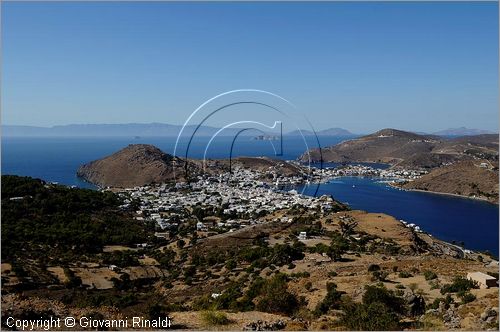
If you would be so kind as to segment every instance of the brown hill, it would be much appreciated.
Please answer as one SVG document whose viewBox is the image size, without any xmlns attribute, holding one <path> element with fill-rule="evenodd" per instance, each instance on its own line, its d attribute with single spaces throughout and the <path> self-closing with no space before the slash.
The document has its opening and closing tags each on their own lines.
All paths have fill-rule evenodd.
<svg viewBox="0 0 500 332">
<path fill-rule="evenodd" d="M 229 171 L 230 160 L 207 160 L 204 166 L 202 160 L 187 159 L 188 172 L 185 171 L 186 162 L 183 158 L 174 157 L 151 145 L 135 144 L 127 147 L 111 155 L 84 165 L 78 169 L 77 175 L 90 182 L 102 187 L 127 188 L 177 180 L 185 181 L 186 173 L 190 178 L 205 172 L 209 174 L 216 174 Z M 241 168 L 250 169 L 262 173 L 264 181 L 272 178 L 272 174 L 291 176 L 307 174 L 307 169 L 286 162 L 265 157 L 239 157 L 232 159 L 232 169 Z"/>
<path fill-rule="evenodd" d="M 434 168 L 461 160 L 470 160 L 476 158 L 483 158 L 492 161 L 498 161 L 498 135 L 486 135 L 470 136 L 452 139 L 448 139 L 430 135 L 423 135 L 392 129 L 384 129 L 375 133 L 355 139 L 342 142 L 334 146 L 323 148 L 321 152 L 317 149 L 310 150 L 309 152 L 313 161 L 320 161 L 322 156 L 324 162 L 381 162 L 399 166 L 412 167 Z M 299 159 L 306 162 L 310 155 L 306 152 Z"/>
<path fill-rule="evenodd" d="M 477 160 L 473 161 L 463 161 L 450 165 L 435 169 L 429 173 L 420 178 L 402 185 L 403 188 L 461 195 L 469 197 L 475 197 L 488 200 L 497 203 L 499 191 L 498 182 L 498 167 L 495 167 L 485 160 Z"/>
<path fill-rule="evenodd" d="M 183 172 L 181 167 L 185 164 L 183 160 L 172 156 L 151 145 L 139 144 L 131 144 L 125 148 L 107 157 L 91 162 L 80 167 L 77 172 L 77 175 L 94 184 L 104 187 L 132 187 L 174 180 L 174 175 L 173 168 L 175 164 L 179 170 L 177 176 L 182 176 Z"/>
</svg>

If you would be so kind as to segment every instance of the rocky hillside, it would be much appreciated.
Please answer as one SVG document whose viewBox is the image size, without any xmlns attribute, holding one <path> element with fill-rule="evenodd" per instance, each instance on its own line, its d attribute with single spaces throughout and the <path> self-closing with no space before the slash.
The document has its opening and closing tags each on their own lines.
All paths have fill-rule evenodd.
<svg viewBox="0 0 500 332">
<path fill-rule="evenodd" d="M 402 185 L 406 189 L 413 189 L 461 195 L 471 197 L 486 199 L 492 202 L 498 202 L 499 187 L 498 186 L 498 168 L 495 168 L 486 161 L 464 161 L 436 169 L 416 180 Z"/>
<path fill-rule="evenodd" d="M 342 142 L 334 146 L 323 148 L 321 153 L 317 148 L 304 153 L 299 159 L 306 162 L 310 155 L 313 161 L 320 161 L 322 156 L 324 162 L 379 162 L 388 163 L 396 166 L 411 167 L 433 168 L 461 160 L 470 160 L 478 157 L 492 161 L 498 161 L 498 135 L 483 135 L 463 137 L 450 139 L 429 135 L 423 135 L 392 129 L 384 129 L 375 133 L 355 139 Z"/>
<path fill-rule="evenodd" d="M 135 207 L 124 208 L 122 204 L 130 194 L 125 190 L 119 194 L 60 186 L 25 177 L 2 176 L 2 210 L 1 317 L 52 317 L 61 321 L 58 330 L 118 330 L 122 327 L 89 325 L 89 317 L 95 322 L 116 319 L 127 321 L 128 328 L 133 328 L 132 317 L 143 317 L 152 322 L 171 317 L 174 330 L 287 330 L 348 330 L 468 330 L 498 330 L 498 287 L 480 289 L 466 278 L 467 272 L 482 272 L 498 278 L 498 262 L 484 253 L 469 252 L 416 230 L 385 214 L 341 209 L 318 209 L 301 204 L 256 215 L 253 224 L 221 232 L 217 224 L 247 218 L 245 210 L 234 217 L 224 216 L 217 203 L 187 209 L 183 206 L 162 213 L 163 218 L 176 218 L 176 227 L 165 237 L 158 237 L 160 226 L 142 220 L 147 214 L 137 213 Z M 165 193 L 153 189 L 140 202 L 152 202 Z M 183 194 L 202 196 L 207 194 L 204 187 Z M 199 220 L 212 225 L 210 230 L 197 230 Z M 330 204 L 334 201 L 323 195 L 316 203 Z M 3 318 L 1 328 L 6 331 L 14 328 Z M 74 317 L 76 325 L 66 325 L 64 317 Z M 280 193 L 281 199 L 287 200 L 289 193 Z M 152 206 L 140 211 L 149 212 L 157 207 Z"/>
<path fill-rule="evenodd" d="M 88 181 L 101 187 L 127 188 L 155 183 L 160 183 L 186 179 L 186 174 L 190 177 L 206 172 L 208 174 L 217 174 L 230 171 L 230 159 L 220 160 L 199 160 L 191 159 L 187 160 L 170 155 L 151 145 L 133 144 L 111 155 L 84 165 L 78 169 L 77 175 Z M 272 180 L 275 175 L 286 176 L 299 176 L 309 173 L 306 168 L 282 161 L 264 157 L 239 157 L 231 159 L 233 171 L 238 168 L 249 169 L 261 173 L 263 181 Z M 188 172 L 186 173 L 186 162 Z"/>
<path fill-rule="evenodd" d="M 90 182 L 103 187 L 120 187 L 122 188 L 140 186 L 174 180 L 174 164 L 179 170 L 177 177 L 182 176 L 184 172 L 182 168 L 185 165 L 183 160 L 172 156 L 151 145 L 139 144 L 131 144 L 125 148 L 109 156 L 89 163 L 81 166 L 77 171 L 77 175 Z M 196 168 L 193 164 L 189 166 Z"/>
</svg>

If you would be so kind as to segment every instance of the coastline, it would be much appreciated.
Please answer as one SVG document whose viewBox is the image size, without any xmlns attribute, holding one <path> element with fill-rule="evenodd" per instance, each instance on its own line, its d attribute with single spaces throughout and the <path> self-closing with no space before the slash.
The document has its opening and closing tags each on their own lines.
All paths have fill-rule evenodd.
<svg viewBox="0 0 500 332">
<path fill-rule="evenodd" d="M 394 182 L 388 182 L 387 184 L 392 187 L 396 189 L 407 191 L 411 191 L 418 192 L 434 194 L 450 196 L 469 199 L 486 202 L 495 205 L 499 205 L 499 201 L 493 201 L 486 199 L 488 198 L 480 197 L 474 197 L 463 195 L 451 193 L 432 191 L 428 190 L 416 189 L 412 189 L 402 188 L 394 184 Z"/>
</svg>

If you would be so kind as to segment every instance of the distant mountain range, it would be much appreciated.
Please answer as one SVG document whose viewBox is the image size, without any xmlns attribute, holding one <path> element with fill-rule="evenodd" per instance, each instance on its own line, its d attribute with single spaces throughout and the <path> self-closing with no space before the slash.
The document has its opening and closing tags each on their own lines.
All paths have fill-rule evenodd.
<svg viewBox="0 0 500 332">
<path fill-rule="evenodd" d="M 75 136 L 82 137 L 86 136 L 101 137 L 134 136 L 148 137 L 149 136 L 159 136 L 176 137 L 183 126 L 160 123 L 151 123 L 147 124 L 133 123 L 128 124 L 79 124 L 61 125 L 50 127 L 7 125 L 2 125 L 2 136 L 24 136 L 28 137 L 61 136 L 68 137 Z M 315 133 L 319 136 L 355 136 L 350 132 L 341 128 L 332 128 L 330 129 L 322 130 Z M 217 132 L 219 128 L 207 126 L 200 126 L 197 131 L 197 135 L 202 136 L 211 136 Z M 239 132 L 242 128 L 228 128 L 221 133 L 222 136 L 232 136 Z M 192 125 L 184 127 L 183 136 L 187 136 L 192 135 L 197 126 Z M 284 134 L 287 135 L 300 135 L 298 129 Z M 255 132 L 249 131 L 241 134 L 245 136 L 256 136 Z M 312 136 L 313 132 L 306 130 L 302 130 L 303 135 L 308 136 Z M 269 133 L 275 135 L 278 133 Z"/>
<path fill-rule="evenodd" d="M 316 132 L 317 137 L 318 136 L 354 136 L 356 135 L 347 130 L 342 128 L 331 128 L 329 129 L 321 130 Z M 305 136 L 312 136 L 315 134 L 311 131 L 307 130 L 301 130 L 302 134 Z M 300 135 L 300 133 L 297 129 L 293 131 L 289 132 L 288 135 Z"/>
<path fill-rule="evenodd" d="M 126 136 L 130 137 L 137 136 L 145 137 L 154 136 L 176 137 L 183 126 L 161 123 L 131 123 L 127 124 L 73 124 L 48 127 L 13 125 L 2 125 L 2 136 L 33 137 L 54 136 L 75 137 L 113 137 Z M 471 129 L 464 127 L 458 128 L 451 128 L 433 133 L 429 135 L 445 136 L 469 136 L 485 134 L 494 134 L 495 132 L 487 130 L 477 129 Z M 316 131 L 316 136 L 358 136 L 343 128 L 330 128 L 328 129 Z M 219 130 L 219 128 L 208 126 L 202 126 L 197 130 L 197 135 L 202 136 L 211 136 Z M 233 136 L 241 130 L 241 128 L 228 128 L 221 133 L 221 136 Z M 184 128 L 183 136 L 187 136 L 192 135 L 197 126 L 191 125 Z M 299 130 L 294 130 L 283 134 L 285 135 L 296 136 L 300 135 Z M 313 132 L 309 130 L 300 130 L 304 136 L 314 136 Z M 249 131 L 241 134 L 244 136 L 256 136 L 255 132 Z M 427 136 L 430 133 L 418 132 L 414 133 Z M 278 133 L 269 133 L 269 135 L 275 135 Z"/>
<path fill-rule="evenodd" d="M 487 130 L 477 129 L 472 129 L 464 127 L 459 127 L 461 128 L 451 128 L 432 133 L 434 134 L 432 135 L 445 136 L 469 136 L 487 134 L 494 134 L 497 132 Z"/>
</svg>

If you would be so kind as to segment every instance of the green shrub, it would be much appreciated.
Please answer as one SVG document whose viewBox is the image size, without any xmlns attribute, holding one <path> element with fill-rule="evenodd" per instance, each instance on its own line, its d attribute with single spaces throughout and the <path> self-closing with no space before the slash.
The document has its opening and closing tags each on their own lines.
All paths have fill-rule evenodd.
<svg viewBox="0 0 500 332">
<path fill-rule="evenodd" d="M 461 299 L 461 304 L 465 304 L 474 301 L 476 298 L 477 297 L 469 292 L 460 292 L 456 295 Z"/>
<path fill-rule="evenodd" d="M 456 276 L 451 284 L 447 284 L 441 287 L 441 291 L 440 289 L 441 294 L 451 293 L 464 292 L 468 291 L 473 288 L 478 288 L 478 287 L 477 283 L 473 281 L 460 276 Z"/>
<path fill-rule="evenodd" d="M 439 280 L 435 279 L 437 280 L 433 280 L 429 281 L 430 288 L 431 290 L 435 289 L 439 289 L 440 287 L 440 285 Z"/>
<path fill-rule="evenodd" d="M 165 307 L 160 304 L 156 303 L 152 304 L 148 307 L 148 313 L 149 319 L 150 319 L 154 320 L 158 318 L 163 318 L 168 316 L 168 314 L 166 312 Z"/>
<path fill-rule="evenodd" d="M 400 272 L 399 272 L 398 276 L 401 278 L 407 278 L 412 277 L 414 276 L 410 273 L 406 271 L 402 271 Z"/>
<path fill-rule="evenodd" d="M 428 270 L 427 270 L 423 272 L 425 273 L 424 274 L 425 280 L 429 281 L 430 280 L 436 279 L 438 277 L 436 273 L 432 271 Z"/>
<path fill-rule="evenodd" d="M 237 267 L 237 264 L 235 260 L 233 259 L 231 259 L 226 262 L 225 266 L 228 270 L 232 270 Z"/>
<path fill-rule="evenodd" d="M 206 325 L 213 326 L 227 325 L 231 323 L 231 321 L 227 316 L 225 313 L 217 311 L 205 311 L 201 312 L 201 318 L 202 320 Z"/>
<path fill-rule="evenodd" d="M 304 251 L 305 247 L 301 242 L 296 242 L 291 246 L 287 244 L 276 244 L 272 249 L 272 253 L 269 254 L 269 262 L 278 266 L 282 266 L 288 264 L 293 265 L 291 261 L 298 260 L 304 258 Z"/>
<path fill-rule="evenodd" d="M 333 261 L 338 261 L 342 259 L 342 255 L 346 252 L 349 247 L 348 241 L 342 237 L 342 235 L 337 231 L 333 233 L 332 237 L 332 241 L 328 249 L 327 254 Z"/>
<path fill-rule="evenodd" d="M 401 329 L 398 316 L 385 305 L 379 302 L 375 302 L 368 304 L 352 303 L 352 302 L 343 306 L 344 314 L 343 312 L 340 322 L 349 330 L 372 331 L 383 330 L 381 331 L 397 330 Z"/>
<path fill-rule="evenodd" d="M 364 295 L 361 303 L 348 302 L 342 306 L 344 313 L 341 318 L 340 322 L 347 328 L 351 330 L 399 330 L 403 327 L 399 324 L 400 318 L 406 311 L 405 303 L 403 299 L 398 297 L 391 291 L 382 286 L 366 286 Z"/>
<path fill-rule="evenodd" d="M 330 309 L 337 309 L 340 307 L 341 301 L 341 295 L 344 293 L 337 290 L 337 285 L 334 283 L 328 282 L 327 285 L 327 293 L 325 297 L 322 302 L 318 303 L 316 310 L 317 314 L 323 314 L 327 313 Z"/>
<path fill-rule="evenodd" d="M 365 286 L 365 292 L 362 299 L 364 304 L 368 305 L 377 302 L 383 303 L 385 305 L 391 310 L 401 314 L 405 312 L 405 303 L 403 299 L 396 296 L 393 291 L 389 290 L 383 286 Z"/>
<path fill-rule="evenodd" d="M 256 306 L 258 310 L 271 313 L 291 314 L 298 309 L 299 302 L 296 296 L 288 291 L 286 275 L 280 273 L 265 281 L 260 289 L 260 297 Z"/>
<path fill-rule="evenodd" d="M 338 273 L 335 271 L 329 271 L 328 274 L 329 277 L 334 277 L 338 276 Z"/>
<path fill-rule="evenodd" d="M 370 264 L 368 267 L 368 271 L 371 272 L 376 271 L 380 271 L 381 269 L 379 265 L 375 264 Z"/>
<path fill-rule="evenodd" d="M 445 297 L 447 298 L 437 298 L 430 304 L 428 306 L 429 309 L 438 309 L 439 307 L 439 305 L 442 301 L 444 304 L 444 308 L 449 310 L 450 304 L 454 303 L 454 301 L 452 297 L 449 294 Z"/>
<path fill-rule="evenodd" d="M 290 274 L 290 277 L 293 278 L 306 278 L 310 277 L 310 273 L 306 271 L 302 272 L 297 272 Z"/>
</svg>

